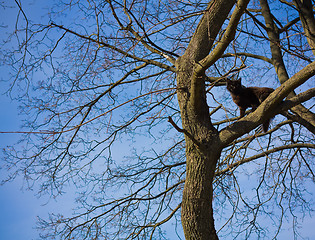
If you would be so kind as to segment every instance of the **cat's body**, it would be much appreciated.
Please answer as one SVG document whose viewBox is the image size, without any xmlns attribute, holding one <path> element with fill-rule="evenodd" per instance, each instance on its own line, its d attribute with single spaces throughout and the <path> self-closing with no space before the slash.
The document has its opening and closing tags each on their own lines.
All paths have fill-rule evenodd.
<svg viewBox="0 0 315 240">
<path fill-rule="evenodd" d="M 237 80 L 233 80 L 227 79 L 227 89 L 231 94 L 233 100 L 240 110 L 240 117 L 243 117 L 247 108 L 251 107 L 253 111 L 260 105 L 260 103 L 264 101 L 269 95 L 271 93 L 275 90 L 274 89 L 265 87 L 246 87 L 241 84 L 241 80 L 240 78 Z M 263 128 L 264 132 L 267 132 L 269 126 L 270 120 L 269 118 L 267 121 L 263 123 Z"/>
</svg>

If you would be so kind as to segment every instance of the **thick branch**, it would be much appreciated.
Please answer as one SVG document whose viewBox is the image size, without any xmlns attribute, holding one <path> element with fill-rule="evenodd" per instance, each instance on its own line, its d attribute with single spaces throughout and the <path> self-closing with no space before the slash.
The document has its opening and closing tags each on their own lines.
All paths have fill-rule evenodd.
<svg viewBox="0 0 315 240">
<path fill-rule="evenodd" d="M 296 96 L 284 101 L 279 107 L 278 109 L 277 107 L 277 112 L 280 112 L 285 111 L 293 107 L 314 97 L 315 95 L 315 88 L 310 88 L 312 89 L 308 89 L 308 90 L 297 95 Z"/>
<path fill-rule="evenodd" d="M 262 11 L 261 11 L 266 23 L 267 31 L 268 36 L 270 40 L 270 46 L 272 57 L 272 64 L 273 64 L 281 85 L 289 79 L 289 76 L 283 60 L 283 58 L 280 46 L 279 31 L 273 20 L 273 17 L 270 10 L 267 0 L 260 0 Z M 291 109 L 296 113 L 297 117 L 301 118 L 301 123 L 307 122 L 310 124 L 302 125 L 311 131 L 315 126 L 315 114 L 311 112 L 302 105 L 298 105 Z M 289 98 L 296 96 L 293 90 L 288 95 Z"/>
<path fill-rule="evenodd" d="M 311 89 L 305 93 L 303 93 L 295 98 L 290 99 L 291 102 L 285 102 L 282 108 L 277 108 L 281 102 L 289 93 L 309 79 L 311 77 L 315 75 L 315 61 L 301 70 L 289 79 L 272 93 L 269 96 L 254 112 L 248 115 L 240 120 L 225 128 L 220 131 L 219 137 L 222 145 L 225 146 L 232 142 L 235 139 L 239 137 L 253 129 L 263 122 L 279 112 L 279 110 L 283 111 L 287 108 L 289 108 L 299 103 L 299 100 L 303 100 L 313 95 L 314 93 L 314 89 Z"/>
<path fill-rule="evenodd" d="M 196 62 L 206 57 L 210 51 L 217 36 L 222 26 L 234 4 L 234 1 L 224 0 L 218 0 L 214 1 L 210 1 L 206 10 L 196 29 L 188 46 L 186 50 L 184 55 L 188 55 L 191 59 L 191 60 Z"/>
<path fill-rule="evenodd" d="M 207 8 L 194 33 L 184 55 L 178 58 L 176 62 L 176 67 L 178 71 L 177 82 L 178 86 L 177 87 L 181 89 L 186 89 L 186 91 L 182 91 L 178 93 L 178 99 L 181 110 L 186 109 L 189 102 L 190 108 L 193 112 L 189 115 L 209 115 L 202 113 L 208 112 L 208 107 L 206 103 L 205 80 L 205 75 L 198 76 L 194 69 L 197 65 L 197 63 L 208 55 L 219 32 L 222 26 L 234 4 L 234 1 L 226 0 L 217 0 L 215 1 L 210 1 Z M 186 123 L 186 120 L 185 118 L 182 119 L 183 127 Z"/>
<path fill-rule="evenodd" d="M 207 57 L 202 60 L 197 64 L 196 63 L 196 67 L 195 71 L 198 76 L 203 74 L 203 72 L 216 62 L 221 56 L 224 52 L 232 40 L 234 39 L 238 23 L 246 8 L 248 3 L 249 3 L 249 0 L 240 0 L 237 4 L 233 13 L 231 17 L 231 19 L 221 40 L 216 47 Z"/>
<path fill-rule="evenodd" d="M 283 27 L 279 30 L 279 34 L 280 33 L 287 31 L 287 29 L 288 29 L 293 25 L 297 23 L 300 19 L 301 18 L 296 17 L 298 18 L 296 18 L 289 22 Z"/>
<path fill-rule="evenodd" d="M 300 17 L 304 31 L 305 31 L 305 35 L 315 57 L 315 20 L 313 11 L 312 7 L 312 3 L 311 0 L 293 0 L 294 3 L 299 12 Z"/>
</svg>

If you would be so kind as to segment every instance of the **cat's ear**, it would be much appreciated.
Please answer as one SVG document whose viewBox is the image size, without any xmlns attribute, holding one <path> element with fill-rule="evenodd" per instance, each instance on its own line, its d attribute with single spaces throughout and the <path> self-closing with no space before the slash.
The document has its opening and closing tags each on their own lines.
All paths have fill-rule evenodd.
<svg viewBox="0 0 315 240">
<path fill-rule="evenodd" d="M 236 78 L 237 80 L 237 74 L 233 74 L 231 77 L 231 79 L 235 80 Z"/>
<path fill-rule="evenodd" d="M 237 81 L 240 82 L 241 82 L 241 78 L 238 78 Z"/>
</svg>

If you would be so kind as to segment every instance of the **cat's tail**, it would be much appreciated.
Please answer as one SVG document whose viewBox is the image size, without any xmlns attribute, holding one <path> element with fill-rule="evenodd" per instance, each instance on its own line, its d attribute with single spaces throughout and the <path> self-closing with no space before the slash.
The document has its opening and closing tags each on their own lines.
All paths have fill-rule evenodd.
<svg viewBox="0 0 315 240">
<path fill-rule="evenodd" d="M 266 120 L 262 125 L 263 129 L 263 131 L 266 133 L 267 132 L 270 124 L 271 119 Z"/>
</svg>

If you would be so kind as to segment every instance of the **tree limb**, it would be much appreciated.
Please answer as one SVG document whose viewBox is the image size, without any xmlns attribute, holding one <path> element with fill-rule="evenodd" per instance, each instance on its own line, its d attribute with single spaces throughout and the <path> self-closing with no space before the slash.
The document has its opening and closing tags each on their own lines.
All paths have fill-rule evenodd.
<svg viewBox="0 0 315 240">
<path fill-rule="evenodd" d="M 216 62 L 221 56 L 232 40 L 234 39 L 238 23 L 246 8 L 248 3 L 249 3 L 249 0 L 241 0 L 239 1 L 238 1 L 229 23 L 223 36 L 222 39 L 215 48 L 216 49 L 212 50 L 210 54 L 196 64 L 195 72 L 198 76 L 203 74 L 203 72 Z"/>
<path fill-rule="evenodd" d="M 291 92 L 297 87 L 302 84 L 306 81 L 311 77 L 315 75 L 315 62 L 313 62 L 295 74 L 272 93 L 268 97 L 255 111 L 229 126 L 221 130 L 219 134 L 220 141 L 223 146 L 227 145 L 235 139 L 239 137 L 253 129 L 266 120 L 273 116 L 277 113 L 279 113 L 278 108 L 277 108 L 283 99 Z M 296 102 L 292 101 L 283 104 L 287 107 L 283 107 L 279 110 L 283 111 L 299 103 L 299 99 L 300 100 L 304 98 L 311 97 L 314 93 L 314 89 L 310 89 L 310 90 L 295 98 Z"/>
<path fill-rule="evenodd" d="M 243 164 L 254 160 L 259 158 L 267 156 L 272 153 L 273 153 L 287 149 L 298 148 L 314 148 L 315 150 L 315 146 L 314 144 L 300 143 L 294 143 L 296 144 L 285 145 L 274 148 L 252 156 L 233 163 L 234 164 L 227 165 L 229 166 L 225 169 L 219 171 L 214 175 L 219 176 L 226 173 L 239 166 Z"/>
</svg>

